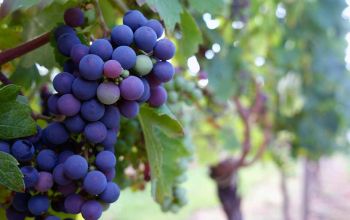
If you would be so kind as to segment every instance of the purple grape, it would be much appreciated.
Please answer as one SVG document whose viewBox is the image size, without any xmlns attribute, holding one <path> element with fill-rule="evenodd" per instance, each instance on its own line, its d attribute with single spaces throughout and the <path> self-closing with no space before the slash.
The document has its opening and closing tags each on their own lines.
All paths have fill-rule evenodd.
<svg viewBox="0 0 350 220">
<path fill-rule="evenodd" d="M 139 78 L 135 76 L 129 76 L 122 81 L 120 85 L 120 89 L 121 95 L 124 99 L 133 101 L 139 99 L 143 95 L 144 89 L 144 85 L 140 78 Z"/>
<path fill-rule="evenodd" d="M 10 146 L 7 142 L 1 141 L 0 142 L 0 151 L 4 152 L 9 154 L 10 152 Z"/>
<path fill-rule="evenodd" d="M 38 155 L 37 156 L 36 161 L 38 166 L 40 170 L 49 171 L 50 171 L 56 166 L 58 158 L 57 157 L 56 153 L 54 151 L 47 149 L 43 149 L 45 150 L 40 151 Z"/>
<path fill-rule="evenodd" d="M 75 35 L 75 30 L 71 27 L 66 25 L 62 25 L 58 27 L 57 27 L 54 32 L 55 39 L 57 40 L 61 35 L 66 34 L 71 34 Z"/>
<path fill-rule="evenodd" d="M 91 99 L 91 100 L 83 102 L 82 106 L 81 107 L 81 114 L 84 119 L 88 121 L 97 121 L 103 117 L 105 110 L 105 106 L 97 101 L 96 99 Z"/>
<path fill-rule="evenodd" d="M 63 122 L 68 131 L 70 131 L 72 133 L 81 133 L 83 130 L 85 126 L 85 121 L 81 118 L 79 114 L 75 115 L 76 116 L 66 118 L 64 122 Z"/>
<path fill-rule="evenodd" d="M 140 11 L 136 10 L 128 10 L 130 11 L 126 12 L 123 18 L 123 24 L 128 26 L 134 31 L 138 28 L 144 25 L 147 21 L 147 20 L 143 14 Z"/>
<path fill-rule="evenodd" d="M 157 62 L 153 67 L 152 71 L 154 75 L 159 81 L 164 83 L 169 81 L 173 78 L 174 72 L 175 74 L 174 68 L 171 63 L 170 63 L 166 61 L 159 61 L 161 62 Z"/>
<path fill-rule="evenodd" d="M 104 63 L 102 59 L 98 56 L 93 54 L 88 54 L 82 58 L 79 64 L 79 70 L 80 74 L 84 79 L 89 80 L 97 80 L 101 78 L 102 78 L 103 73 L 103 69 Z"/>
<path fill-rule="evenodd" d="M 54 80 L 53 81 L 53 86 L 58 93 L 63 94 L 71 93 L 71 90 L 72 84 L 75 78 L 72 74 L 66 72 L 62 72 L 55 76 Z"/>
<path fill-rule="evenodd" d="M 71 184 L 72 181 L 65 176 L 64 173 L 65 173 L 64 170 L 64 165 L 62 164 L 60 164 L 56 166 L 53 171 L 53 178 L 56 184 L 57 183 L 59 185 L 63 185 L 63 186 Z"/>
<path fill-rule="evenodd" d="M 96 95 L 98 84 L 96 81 L 88 81 L 81 78 L 76 78 L 73 83 L 72 86 L 72 91 L 75 97 L 81 100 L 88 100 L 92 98 Z"/>
<path fill-rule="evenodd" d="M 113 50 L 113 48 L 109 41 L 105 39 L 100 39 L 96 40 L 91 44 L 89 52 L 91 53 L 89 54 L 94 54 L 99 56 L 102 60 L 106 61 L 107 60 L 111 57 Z"/>
<path fill-rule="evenodd" d="M 106 171 L 104 171 L 105 177 L 106 175 L 107 181 L 111 182 L 109 181 L 111 181 L 115 178 L 116 174 L 116 172 L 115 168 L 112 168 Z"/>
<path fill-rule="evenodd" d="M 85 46 L 87 45 L 79 44 L 77 44 L 73 46 L 70 53 L 70 56 L 74 63 L 79 64 L 80 60 L 86 55 L 89 53 L 89 47 Z"/>
<path fill-rule="evenodd" d="M 131 28 L 126 25 L 118 25 L 113 28 L 111 34 L 111 39 L 114 45 L 119 46 L 129 46 L 133 41 L 133 32 Z"/>
<path fill-rule="evenodd" d="M 48 197 L 44 195 L 35 195 L 37 196 L 33 196 L 28 202 L 28 208 L 31 213 L 36 216 L 41 215 L 47 212 L 50 205 L 50 202 Z"/>
<path fill-rule="evenodd" d="M 14 209 L 13 207 L 10 207 L 6 209 L 6 216 L 7 220 L 25 220 L 26 216 L 26 214 L 24 213 L 19 212 Z"/>
<path fill-rule="evenodd" d="M 120 189 L 118 185 L 116 183 L 112 182 L 108 182 L 106 188 L 99 196 L 100 199 L 104 202 L 108 203 L 112 203 L 118 200 L 118 199 L 120 195 Z"/>
<path fill-rule="evenodd" d="M 65 94 L 58 99 L 57 104 L 58 109 L 60 113 L 66 116 L 73 116 L 77 114 L 80 110 L 81 104 L 79 100 L 75 98 L 72 94 Z"/>
<path fill-rule="evenodd" d="M 96 157 L 95 163 L 98 169 L 104 172 L 109 170 L 115 167 L 116 163 L 116 158 L 114 154 L 112 152 L 108 151 L 103 151 L 99 153 L 98 153 Z"/>
<path fill-rule="evenodd" d="M 73 73 L 75 71 L 76 67 L 76 66 L 72 60 L 70 59 L 69 59 L 64 62 L 63 71 L 66 72 Z M 75 46 L 74 44 L 73 48 Z"/>
<path fill-rule="evenodd" d="M 70 8 L 66 10 L 64 14 L 64 20 L 66 24 L 72 27 L 76 27 L 81 26 L 84 24 L 84 16 L 83 11 L 79 8 Z"/>
<path fill-rule="evenodd" d="M 30 160 L 33 158 L 35 149 L 31 142 L 30 142 L 26 140 L 17 140 L 12 146 L 11 152 L 14 157 L 19 161 L 21 162 L 25 162 Z"/>
<path fill-rule="evenodd" d="M 59 111 L 57 107 L 57 103 L 58 99 L 60 96 L 58 94 L 54 94 L 50 96 L 48 100 L 48 108 L 51 113 L 56 114 L 60 114 Z"/>
<path fill-rule="evenodd" d="M 48 216 L 44 219 L 47 220 L 60 220 L 60 218 L 55 216 L 54 216 L 50 215 L 52 216 Z"/>
<path fill-rule="evenodd" d="M 115 60 L 108 60 L 104 65 L 104 76 L 106 76 L 108 78 L 114 79 L 120 76 L 123 69 L 119 62 Z"/>
<path fill-rule="evenodd" d="M 39 173 L 34 167 L 30 166 L 25 166 L 21 168 L 21 171 L 24 177 L 25 188 L 27 189 L 31 188 L 35 186 L 39 179 Z"/>
<path fill-rule="evenodd" d="M 64 163 L 64 174 L 69 178 L 73 180 L 77 180 L 83 178 L 86 174 L 88 170 L 88 164 L 86 160 L 86 159 L 79 155 L 72 155 L 74 156 L 70 156 Z"/>
<path fill-rule="evenodd" d="M 144 91 L 142 95 L 137 101 L 141 103 L 145 102 L 149 99 L 150 95 L 150 86 L 147 80 L 143 78 L 140 79 L 142 80 L 144 87 Z"/>
<path fill-rule="evenodd" d="M 104 151 L 109 151 L 113 153 L 115 153 L 115 146 L 114 145 L 110 145 L 108 146 L 104 146 Z"/>
<path fill-rule="evenodd" d="M 115 144 L 117 141 L 117 132 L 114 130 L 107 130 L 107 135 L 106 137 L 101 144 L 104 146 L 110 146 L 115 145 Z"/>
<path fill-rule="evenodd" d="M 134 101 L 123 100 L 119 102 L 118 106 L 121 114 L 125 117 L 131 119 L 131 118 L 135 118 L 139 112 L 139 104 L 135 101 Z"/>
<path fill-rule="evenodd" d="M 64 150 L 66 151 L 63 151 L 59 154 L 58 159 L 58 163 L 63 163 L 71 156 L 75 154 L 73 152 L 69 150 Z"/>
<path fill-rule="evenodd" d="M 81 44 L 81 43 L 78 37 L 74 34 L 66 33 L 67 34 L 63 34 L 58 38 L 57 43 L 57 47 L 58 49 L 63 55 L 68 56 L 70 55 L 71 50 L 73 46 L 77 44 Z"/>
<path fill-rule="evenodd" d="M 115 84 L 111 82 L 104 82 L 106 83 L 101 83 L 97 89 L 97 97 L 100 102 L 106 105 L 110 105 L 116 103 L 120 96 L 120 92 L 119 87 Z"/>
<path fill-rule="evenodd" d="M 174 55 L 176 50 L 175 45 L 169 40 L 165 38 L 160 40 L 159 40 L 154 47 L 153 51 L 153 55 L 161 60 L 167 60 L 171 59 Z"/>
<path fill-rule="evenodd" d="M 57 188 L 58 192 L 62 193 L 63 196 L 66 197 L 71 194 L 76 192 L 78 188 L 75 183 L 72 182 L 72 183 L 62 186 L 64 185 L 58 185 Z"/>
<path fill-rule="evenodd" d="M 34 144 L 37 144 L 41 139 L 42 135 L 42 131 L 41 127 L 37 125 L 36 128 L 36 132 L 35 134 L 30 136 L 26 138 L 27 140 Z"/>
<path fill-rule="evenodd" d="M 69 134 L 64 127 L 62 123 L 56 122 L 52 122 L 54 123 L 50 123 L 44 131 L 43 136 L 51 143 L 57 145 L 65 143 L 68 139 L 69 138 Z"/>
<path fill-rule="evenodd" d="M 157 38 L 160 38 L 162 35 L 164 31 L 164 29 L 162 25 L 158 20 L 154 19 L 152 19 L 148 20 L 145 24 L 145 26 L 147 26 L 153 29 L 155 32 L 157 36 Z"/>
<path fill-rule="evenodd" d="M 131 48 L 127 46 L 119 46 L 114 50 L 112 55 L 112 59 L 118 61 L 124 69 L 130 69 L 134 67 L 136 63 L 136 55 L 135 51 Z"/>
<path fill-rule="evenodd" d="M 159 87 L 155 87 L 151 88 L 151 95 L 149 100 L 148 101 L 149 105 L 153 107 L 159 107 L 165 103 L 167 99 L 167 93 L 163 86 L 157 86 Z"/>
<path fill-rule="evenodd" d="M 157 41 L 157 36 L 155 32 L 152 28 L 146 26 L 142 26 L 137 29 L 134 34 L 134 40 L 137 47 L 142 50 L 148 53 L 152 51 Z"/>
<path fill-rule="evenodd" d="M 52 188 L 54 183 L 52 174 L 48 172 L 42 171 L 43 172 L 39 172 L 39 177 L 38 181 L 35 186 L 35 189 L 39 192 L 46 192 Z"/>
<path fill-rule="evenodd" d="M 86 176 L 84 179 L 83 183 L 83 187 L 85 191 L 92 195 L 97 195 L 103 192 L 105 189 L 107 185 L 107 181 L 106 177 L 102 172 L 98 171 L 90 171 Z"/>
<path fill-rule="evenodd" d="M 163 83 L 162 82 L 158 80 L 158 79 L 154 74 L 152 71 L 151 73 L 146 76 L 146 78 L 151 88 L 154 87 L 159 86 Z"/>
<path fill-rule="evenodd" d="M 16 192 L 14 197 L 12 201 L 12 205 L 14 208 L 16 210 L 20 212 L 26 212 L 28 209 L 28 202 L 31 197 L 30 194 L 26 193 L 20 193 Z"/>
<path fill-rule="evenodd" d="M 82 216 L 87 220 L 96 220 L 100 218 L 102 214 L 103 209 L 100 203 L 94 200 L 91 200 L 84 203 L 81 209 Z"/>
<path fill-rule="evenodd" d="M 98 122 L 93 122 L 86 125 L 84 130 L 84 134 L 87 139 L 90 142 L 94 144 L 99 143 L 100 143 L 106 138 L 107 134 L 107 130 L 105 126 L 102 122 L 96 121 Z"/>
<path fill-rule="evenodd" d="M 71 194 L 65 199 L 64 204 L 65 209 L 67 213 L 74 214 L 79 214 L 81 211 L 82 205 L 84 204 L 85 200 L 83 197 L 77 194 Z"/>
<path fill-rule="evenodd" d="M 107 127 L 105 128 L 112 129 L 118 129 L 120 124 L 120 113 L 118 108 L 114 106 L 107 106 L 103 117 L 102 117 L 100 121 Z"/>
</svg>

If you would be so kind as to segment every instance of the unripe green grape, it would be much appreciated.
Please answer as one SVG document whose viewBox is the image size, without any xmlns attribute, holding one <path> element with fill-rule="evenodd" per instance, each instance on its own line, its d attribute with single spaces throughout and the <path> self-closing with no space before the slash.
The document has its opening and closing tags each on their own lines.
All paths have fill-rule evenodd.
<svg viewBox="0 0 350 220">
<path fill-rule="evenodd" d="M 172 80 L 164 84 L 164 87 L 169 91 L 170 90 L 174 90 L 174 80 Z"/>
<path fill-rule="evenodd" d="M 177 92 L 173 91 L 170 91 L 168 94 L 168 100 L 173 103 L 176 103 L 178 100 L 178 96 Z"/>
<path fill-rule="evenodd" d="M 176 176 L 175 182 L 179 184 L 180 184 L 184 182 L 188 179 L 186 174 L 185 173 L 181 175 L 177 177 Z"/>
<path fill-rule="evenodd" d="M 149 74 L 153 67 L 153 65 L 152 61 L 148 56 L 144 55 L 138 55 L 136 61 L 136 63 L 134 68 L 135 70 L 138 74 L 143 76 Z"/>
<path fill-rule="evenodd" d="M 181 207 L 185 206 L 188 202 L 188 200 L 187 196 L 182 197 L 184 198 L 178 199 L 178 203 Z"/>
<path fill-rule="evenodd" d="M 121 74 L 121 76 L 125 78 L 126 77 L 128 77 L 130 73 L 129 72 L 128 70 L 123 70 Z"/>
<path fill-rule="evenodd" d="M 175 80 L 175 86 L 177 89 L 182 90 L 184 86 L 186 83 L 186 81 L 183 77 L 179 76 L 180 77 L 176 77 Z"/>
<path fill-rule="evenodd" d="M 185 197 L 186 197 L 186 189 L 180 187 L 176 187 L 174 191 L 174 192 L 176 198 L 181 199 Z"/>
<path fill-rule="evenodd" d="M 174 204 L 170 207 L 170 211 L 174 213 L 177 213 L 180 209 L 182 207 L 178 206 L 180 205 Z"/>
<path fill-rule="evenodd" d="M 196 99 L 197 99 L 197 100 L 202 98 L 203 96 L 202 91 L 200 89 L 196 89 L 192 92 L 192 96 Z"/>
<path fill-rule="evenodd" d="M 195 88 L 196 87 L 194 82 L 188 81 L 187 82 L 184 86 L 184 90 L 187 92 L 192 92 Z"/>
</svg>

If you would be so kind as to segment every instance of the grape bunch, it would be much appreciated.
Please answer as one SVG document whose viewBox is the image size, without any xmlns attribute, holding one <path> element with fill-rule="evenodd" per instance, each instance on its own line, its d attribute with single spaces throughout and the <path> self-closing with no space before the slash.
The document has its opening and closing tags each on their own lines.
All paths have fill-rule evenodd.
<svg viewBox="0 0 350 220">
<path fill-rule="evenodd" d="M 67 58 L 63 66 L 63 72 L 57 74 L 53 80 L 53 87 L 58 92 L 47 97 L 48 91 L 43 91 L 48 114 L 61 120 L 51 121 L 44 130 L 39 127 L 36 135 L 18 140 L 0 142 L 0 150 L 11 154 L 20 162 L 21 170 L 24 176 L 25 188 L 25 193 L 15 193 L 11 206 L 7 210 L 7 219 L 20 220 L 28 216 L 38 219 L 53 220 L 59 219 L 51 211 L 72 214 L 81 214 L 87 220 L 100 219 L 103 210 L 107 209 L 109 204 L 118 200 L 120 193 L 120 187 L 114 182 L 116 172 L 115 168 L 117 161 L 114 150 L 120 128 L 121 117 L 130 120 L 137 116 L 141 104 L 146 103 L 152 107 L 159 107 L 167 101 L 167 93 L 162 84 L 170 81 L 174 74 L 174 69 L 169 60 L 175 55 L 175 45 L 166 38 L 159 39 L 163 35 L 164 29 L 161 23 L 154 19 L 146 19 L 142 13 L 136 10 L 128 11 L 123 18 L 123 24 L 116 26 L 112 29 L 110 38 L 96 39 L 88 45 L 83 44 L 78 35 L 78 28 L 84 25 L 84 13 L 78 8 L 69 8 L 64 15 L 65 25 L 58 26 L 54 32 L 57 49 L 61 54 Z"/>
</svg>

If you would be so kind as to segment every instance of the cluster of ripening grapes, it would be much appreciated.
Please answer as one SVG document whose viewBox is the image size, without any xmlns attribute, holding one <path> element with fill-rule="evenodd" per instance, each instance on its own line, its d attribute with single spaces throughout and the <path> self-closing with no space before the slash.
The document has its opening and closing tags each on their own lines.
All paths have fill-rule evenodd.
<svg viewBox="0 0 350 220">
<path fill-rule="evenodd" d="M 141 12 L 134 10 L 127 12 L 123 18 L 123 25 L 118 25 L 112 29 L 110 38 L 98 39 L 92 42 L 90 46 L 82 44 L 74 28 L 84 25 L 84 13 L 78 8 L 72 8 L 65 12 L 64 19 L 66 24 L 55 29 L 54 36 L 56 40 L 58 52 L 69 58 L 64 67 L 64 72 L 57 74 L 53 81 L 53 86 L 57 93 L 50 96 L 47 103 L 50 113 L 54 115 L 60 115 L 63 120 L 49 123 L 45 129 L 38 128 L 37 134 L 29 138 L 7 142 L 1 142 L 0 149 L 13 155 L 20 163 L 25 183 L 25 193 L 15 193 L 11 206 L 7 210 L 7 218 L 11 220 L 21 220 L 28 216 L 35 216 L 36 219 L 57 220 L 57 216 L 50 214 L 50 206 L 53 211 L 74 214 L 81 214 L 87 220 L 99 219 L 103 210 L 118 199 L 120 192 L 119 186 L 112 181 L 115 177 L 116 156 L 114 154 L 114 147 L 116 143 L 120 125 L 120 114 L 128 119 L 134 118 L 139 113 L 139 105 L 146 102 L 153 107 L 159 107 L 167 101 L 167 93 L 162 84 L 171 80 L 174 74 L 174 68 L 167 60 L 171 59 L 175 52 L 175 46 L 171 41 L 165 38 L 158 40 L 163 34 L 164 30 L 160 22 L 153 19 L 147 20 Z"/>
</svg>

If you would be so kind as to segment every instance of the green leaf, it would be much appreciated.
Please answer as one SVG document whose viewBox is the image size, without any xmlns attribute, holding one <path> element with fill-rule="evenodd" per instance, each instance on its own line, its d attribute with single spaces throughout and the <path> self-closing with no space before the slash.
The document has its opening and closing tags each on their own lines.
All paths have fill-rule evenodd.
<svg viewBox="0 0 350 220">
<path fill-rule="evenodd" d="M 180 14 L 182 10 L 181 3 L 177 0 L 166 0 L 168 1 L 160 0 L 146 0 L 147 4 L 152 8 L 154 8 L 157 10 L 165 24 L 165 25 L 168 30 L 168 31 L 172 31 L 177 23 L 180 21 Z"/>
<path fill-rule="evenodd" d="M 1 101 L 0 110 L 0 139 L 9 139 L 23 137 L 32 135 L 36 132 L 36 128 L 35 121 L 31 117 L 31 110 L 28 105 L 25 104 L 21 101 L 17 101 L 17 96 L 19 91 L 19 87 L 15 85 L 8 85 L 0 89 L 0 103 Z"/>
<path fill-rule="evenodd" d="M 173 188 L 176 183 L 176 179 L 185 171 L 179 167 L 179 163 L 190 156 L 190 150 L 185 147 L 184 140 L 184 132 L 180 124 L 170 112 L 166 106 L 159 109 L 155 109 L 146 106 L 142 106 L 140 111 L 139 118 L 142 128 L 145 140 L 148 158 L 151 167 L 152 185 L 152 195 L 157 202 L 163 205 L 168 201 L 172 201 L 174 197 L 173 192 Z"/>
<path fill-rule="evenodd" d="M 39 3 L 41 1 L 39 0 L 3 0 L 5 1 L 1 4 L 0 11 L 0 19 L 6 16 L 16 10 L 21 8 L 22 9 L 26 9 L 31 7 Z"/>
<path fill-rule="evenodd" d="M 25 187 L 24 185 L 23 176 L 18 166 L 19 163 L 17 161 L 14 157 L 9 154 L 2 152 L 0 152 L 0 185 L 2 185 L 10 189 L 11 190 L 19 192 L 23 192 Z"/>
<path fill-rule="evenodd" d="M 190 15 L 186 9 L 181 15 L 181 20 L 180 25 L 182 33 L 182 38 L 180 42 L 179 53 L 181 54 L 181 58 L 185 59 L 191 56 L 197 52 L 200 44 L 203 43 L 202 33 L 201 32 L 193 17 Z"/>
<path fill-rule="evenodd" d="M 224 0 L 204 0 L 206 1 L 200 0 L 189 0 L 189 2 L 192 8 L 197 11 L 201 13 L 212 13 L 210 14 L 220 13 L 222 10 L 224 5 Z"/>
<path fill-rule="evenodd" d="M 19 64 L 15 72 L 11 75 L 10 80 L 14 83 L 21 86 L 26 89 L 28 89 L 32 86 L 33 82 L 34 82 L 38 83 L 40 80 L 40 76 L 37 67 L 33 64 L 29 67 L 25 67 Z"/>
</svg>

